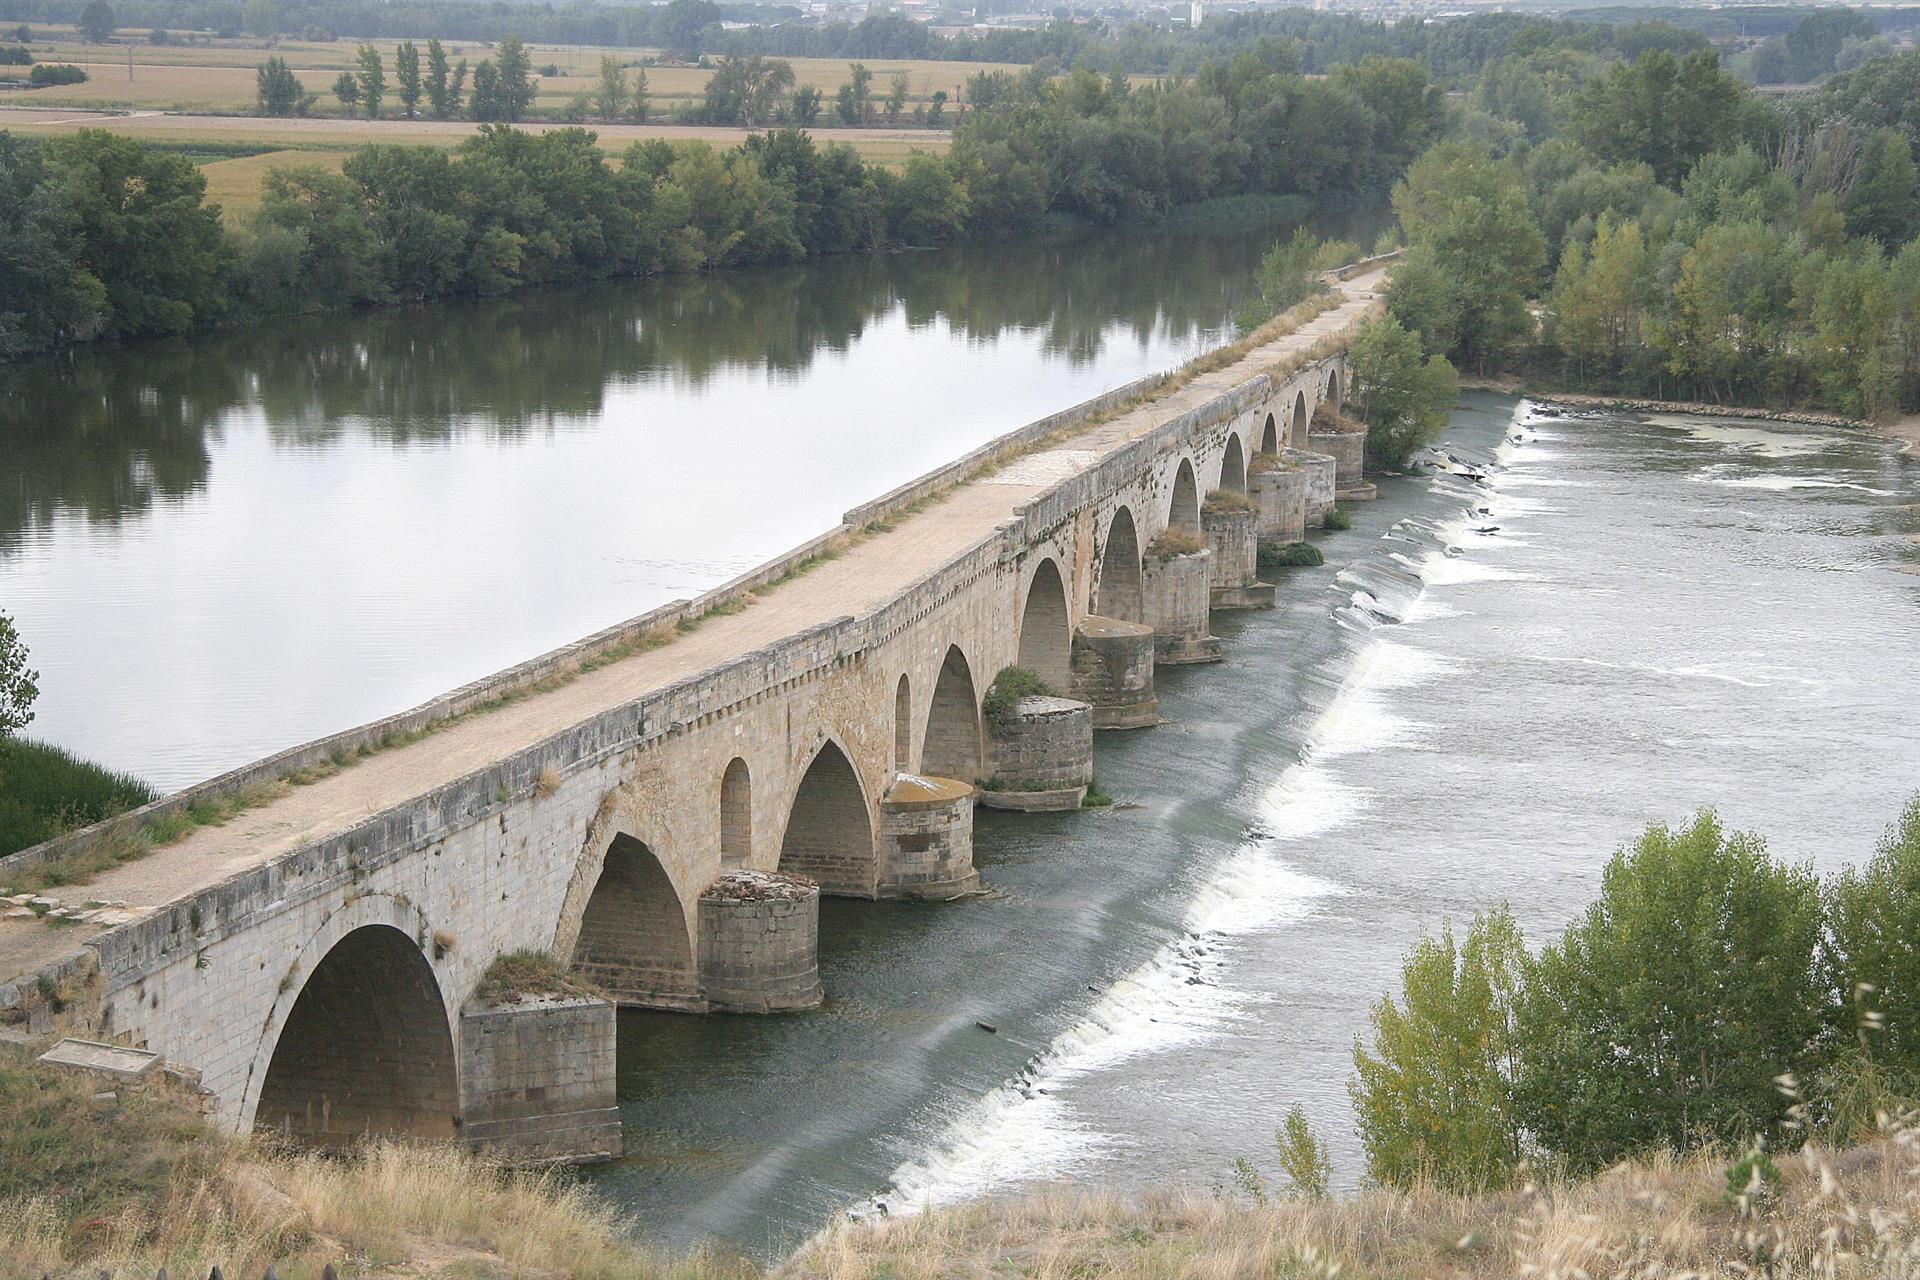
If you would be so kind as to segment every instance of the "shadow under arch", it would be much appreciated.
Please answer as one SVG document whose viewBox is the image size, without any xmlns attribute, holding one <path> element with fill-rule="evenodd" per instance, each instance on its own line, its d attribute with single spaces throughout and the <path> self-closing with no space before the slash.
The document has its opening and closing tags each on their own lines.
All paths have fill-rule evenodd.
<svg viewBox="0 0 1920 1280">
<path fill-rule="evenodd" d="M 413 938 L 390 924 L 365 924 L 336 941 L 305 981 L 287 1016 L 267 1067 L 253 1119 L 254 1130 L 278 1130 L 310 1146 L 341 1147 L 371 1135 L 447 1140 L 457 1135 L 460 1111 L 457 1058 L 446 1011 L 434 972 Z"/>
<path fill-rule="evenodd" d="M 670 1008 L 697 1002 L 699 990 L 686 907 L 664 865 L 647 844 L 625 831 L 615 833 L 607 849 L 597 881 L 583 911 L 569 964 L 622 1005 Z"/>
<path fill-rule="evenodd" d="M 825 893 L 872 897 L 878 877 L 875 835 L 864 788 L 849 758 L 836 743 L 828 739 L 816 752 L 797 788 L 787 816 L 778 868 L 781 872 L 805 875 L 816 881 Z"/>
<path fill-rule="evenodd" d="M 1200 517 L 1198 491 L 1194 469 L 1190 461 L 1182 458 L 1174 479 L 1167 523 L 1168 528 L 1196 534 L 1200 533 Z"/>
<path fill-rule="evenodd" d="M 1103 616 L 1136 623 L 1144 621 L 1141 549 L 1134 520 L 1129 508 L 1121 507 L 1112 518 L 1102 546 L 1093 612 Z"/>
<path fill-rule="evenodd" d="M 1022 611 L 1018 636 L 1017 665 L 1033 673 L 1063 696 L 1070 689 L 1072 634 L 1070 615 L 1065 587 L 1056 562 L 1048 556 L 1042 559 L 1030 579 Z"/>
<path fill-rule="evenodd" d="M 1223 454 L 1219 489 L 1237 492 L 1245 492 L 1247 488 L 1246 459 L 1237 434 L 1229 434 Z"/>
<path fill-rule="evenodd" d="M 948 646 L 935 686 L 922 747 L 919 773 L 971 783 L 978 781 L 982 773 L 983 755 L 981 737 L 980 698 L 967 658 L 957 645 Z"/>
</svg>

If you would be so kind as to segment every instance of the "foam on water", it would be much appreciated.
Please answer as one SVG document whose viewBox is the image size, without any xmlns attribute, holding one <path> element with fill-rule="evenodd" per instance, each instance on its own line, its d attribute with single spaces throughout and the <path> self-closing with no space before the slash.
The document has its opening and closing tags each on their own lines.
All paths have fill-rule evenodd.
<svg viewBox="0 0 1920 1280">
<path fill-rule="evenodd" d="M 1724 487 L 1783 492 L 1798 489 L 1838 489 L 1851 490 L 1874 496 L 1896 496 L 1894 492 L 1870 487 L 1859 483 L 1834 477 L 1763 475 L 1755 476 L 1726 476 L 1722 468 L 1714 467 L 1690 477 L 1691 481 Z"/>
</svg>

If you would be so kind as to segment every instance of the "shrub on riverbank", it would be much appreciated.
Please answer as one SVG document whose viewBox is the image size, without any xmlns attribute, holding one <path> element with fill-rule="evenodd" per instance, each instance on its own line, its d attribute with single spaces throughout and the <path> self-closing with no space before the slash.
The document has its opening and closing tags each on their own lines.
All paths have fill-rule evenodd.
<svg viewBox="0 0 1920 1280">
<path fill-rule="evenodd" d="M 1263 544 L 1257 550 L 1257 572 L 1262 573 L 1291 567 L 1316 567 L 1325 564 L 1324 554 L 1311 543 L 1300 541 L 1283 545 Z"/>
<path fill-rule="evenodd" d="M 56 746 L 15 738 L 0 747 L 0 857 L 154 800 L 157 793 L 143 781 L 78 758 Z"/>
</svg>

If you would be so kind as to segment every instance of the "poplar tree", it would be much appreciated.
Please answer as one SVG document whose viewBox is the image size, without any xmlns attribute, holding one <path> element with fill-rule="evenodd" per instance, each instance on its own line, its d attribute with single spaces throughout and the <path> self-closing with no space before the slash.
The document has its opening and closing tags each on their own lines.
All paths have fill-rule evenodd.
<svg viewBox="0 0 1920 1280">
<path fill-rule="evenodd" d="M 417 118 L 419 104 L 422 94 L 422 82 L 419 52 L 412 40 L 404 40 L 397 48 L 395 58 L 396 95 L 402 103 L 406 118 L 410 120 Z"/>
<path fill-rule="evenodd" d="M 358 69 L 359 95 L 369 119 L 378 119 L 386 89 L 386 80 L 382 58 L 377 48 L 369 43 L 362 43 L 358 51 Z"/>
<path fill-rule="evenodd" d="M 437 119 L 448 119 L 450 108 L 449 66 L 445 50 L 439 39 L 435 37 L 429 39 L 427 51 L 427 69 L 425 77 L 425 90 L 431 114 Z"/>
</svg>

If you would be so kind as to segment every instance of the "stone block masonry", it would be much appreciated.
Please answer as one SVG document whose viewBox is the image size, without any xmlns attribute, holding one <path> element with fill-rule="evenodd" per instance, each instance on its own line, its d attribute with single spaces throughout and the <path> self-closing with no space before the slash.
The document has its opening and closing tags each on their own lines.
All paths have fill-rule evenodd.
<svg viewBox="0 0 1920 1280">
<path fill-rule="evenodd" d="M 595 999 L 537 996 L 513 1003 L 468 1008 L 460 1017 L 464 1141 L 472 1148 L 513 1161 L 536 1162 L 559 1160 L 583 1163 L 615 1159 L 622 1153 L 622 1129 L 616 1102 L 616 1021 L 613 1003 Z"/>
<path fill-rule="evenodd" d="M 903 774 L 896 779 L 881 803 L 879 874 L 876 897 L 946 899 L 977 891 L 980 879 L 972 864 L 974 786 L 956 780 Z"/>
<path fill-rule="evenodd" d="M 1156 665 L 1180 665 L 1221 661 L 1222 645 L 1210 632 L 1212 554 L 1206 551 L 1161 560 L 1150 555 L 1145 568 L 1144 583 L 1147 617 L 1154 631 Z"/>
<path fill-rule="evenodd" d="M 1093 709 L 1088 704 L 1060 697 L 1027 697 L 1019 699 L 1003 718 L 989 724 L 992 775 L 979 800 L 989 808 L 1031 812 L 1079 809 L 1093 778 Z"/>
<path fill-rule="evenodd" d="M 1072 654 L 1072 696 L 1091 705 L 1094 729 L 1129 729 L 1147 727 L 1160 723 L 1154 684 L 1155 641 L 1152 627 L 1088 614 L 1075 633 Z"/>
<path fill-rule="evenodd" d="M 767 1013 L 816 1008 L 824 997 L 817 964 L 819 888 L 801 877 L 735 870 L 718 878 L 700 895 L 700 973 L 707 1007 L 714 1012 Z"/>
<path fill-rule="evenodd" d="M 1210 604 L 1213 609 L 1271 608 L 1273 604 L 1273 586 L 1258 581 L 1257 562 L 1259 514 L 1257 510 L 1203 513 L 1202 523 L 1212 556 L 1210 583 Z"/>
</svg>

